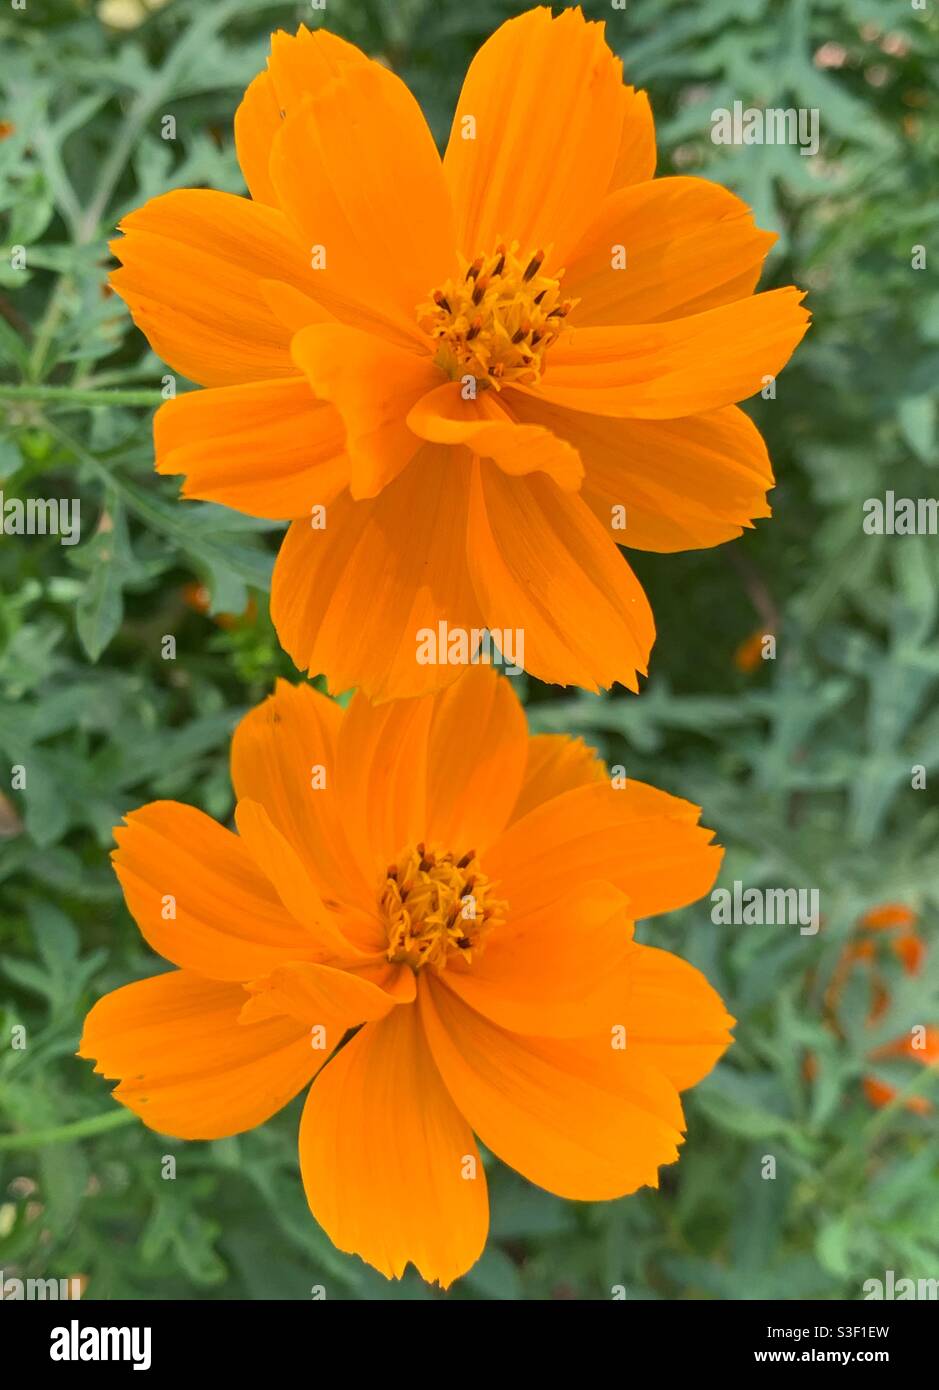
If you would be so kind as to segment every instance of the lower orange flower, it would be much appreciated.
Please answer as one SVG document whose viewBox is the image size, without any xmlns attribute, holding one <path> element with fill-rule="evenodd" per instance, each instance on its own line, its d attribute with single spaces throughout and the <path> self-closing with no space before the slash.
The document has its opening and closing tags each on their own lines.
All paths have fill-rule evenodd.
<svg viewBox="0 0 939 1390">
<path fill-rule="evenodd" d="M 828 1006 L 834 1010 L 848 975 L 859 967 L 869 969 L 872 988 L 872 1000 L 867 1021 L 871 1026 L 882 1017 L 889 1005 L 889 994 L 880 966 L 884 951 L 892 952 L 907 975 L 917 975 L 922 968 L 926 955 L 925 943 L 916 930 L 917 914 L 905 904 L 887 903 L 868 910 L 859 920 L 859 928 L 877 933 L 889 933 L 886 937 L 863 937 L 850 943 L 843 952 L 828 992 Z M 867 1053 L 869 1062 L 907 1060 L 926 1066 L 939 1064 L 939 1027 L 927 1026 L 919 1034 L 900 1037 Z M 897 1087 L 872 1075 L 863 1079 L 864 1093 L 870 1103 L 879 1108 L 891 1102 L 897 1093 Z M 917 1114 L 928 1114 L 933 1105 L 925 1096 L 912 1096 L 904 1102 L 905 1108 Z"/>
<path fill-rule="evenodd" d="M 581 741 L 551 734 L 530 738 L 511 684 L 488 669 L 474 668 L 444 693 L 375 708 L 358 695 L 345 710 L 307 686 L 280 685 L 237 729 L 232 749 L 237 835 L 187 805 L 159 801 L 127 816 L 113 859 L 130 909 L 149 944 L 179 969 L 123 987 L 99 1001 L 87 1018 L 79 1052 L 120 1083 L 113 1095 L 157 1131 L 189 1139 L 216 1139 L 258 1126 L 312 1082 L 300 1127 L 300 1167 L 311 1211 L 336 1245 L 396 1277 L 412 1262 L 425 1279 L 447 1286 L 479 1258 L 489 1228 L 486 1180 L 474 1137 L 537 1185 L 565 1197 L 598 1201 L 658 1183 L 658 1166 L 676 1160 L 685 1125 L 678 1093 L 702 1079 L 729 1044 L 732 1019 L 701 973 L 675 956 L 633 940 L 633 921 L 694 902 L 712 886 L 722 856 L 694 806 L 639 782 L 611 783 L 601 762 Z"/>
<path fill-rule="evenodd" d="M 861 919 L 861 926 L 871 930 L 890 930 L 889 946 L 908 975 L 917 975 L 922 968 L 926 953 L 925 943 L 915 930 L 918 915 L 904 904 L 884 904 L 867 912 Z M 923 1029 L 923 1035 L 916 1042 L 912 1033 L 895 1040 L 871 1052 L 868 1057 L 872 1062 L 906 1059 L 925 1066 L 939 1064 L 939 1027 L 930 1026 Z M 869 1021 L 877 1021 L 889 1004 L 889 995 L 876 970 L 876 950 L 873 942 L 865 941 L 856 947 L 857 957 L 870 963 L 875 975 L 875 996 Z M 874 1076 L 867 1076 L 863 1083 L 865 1094 L 869 1102 L 878 1108 L 891 1102 L 897 1093 L 896 1087 Z M 905 1108 L 917 1114 L 928 1114 L 932 1108 L 931 1102 L 924 1096 L 912 1096 L 904 1102 Z"/>
</svg>

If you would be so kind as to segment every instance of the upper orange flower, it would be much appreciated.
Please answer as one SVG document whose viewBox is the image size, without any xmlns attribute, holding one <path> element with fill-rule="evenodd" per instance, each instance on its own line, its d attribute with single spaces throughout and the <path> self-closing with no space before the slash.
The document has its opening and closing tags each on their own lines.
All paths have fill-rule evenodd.
<svg viewBox="0 0 939 1390">
<path fill-rule="evenodd" d="M 157 1131 L 189 1139 L 219 1138 L 262 1124 L 313 1079 L 300 1130 L 300 1166 L 311 1210 L 334 1242 L 395 1277 L 412 1261 L 426 1279 L 447 1285 L 474 1263 L 485 1243 L 488 1221 L 486 1182 L 473 1135 L 535 1183 L 562 1196 L 598 1201 L 657 1184 L 657 1168 L 676 1159 L 684 1125 L 678 1093 L 705 1076 L 729 1043 L 732 1020 L 703 976 L 680 958 L 633 940 L 632 921 L 687 904 L 711 888 L 722 854 L 697 822 L 698 808 L 639 782 L 613 785 L 593 753 L 577 739 L 527 735 L 523 713 L 508 681 L 476 668 L 447 692 L 377 707 L 358 694 L 346 711 L 309 687 L 284 685 L 240 724 L 231 751 L 238 835 L 188 805 L 156 802 L 128 816 L 113 858 L 130 909 L 150 946 L 180 968 L 118 989 L 91 1009 L 79 1050 L 105 1075 L 122 1079 L 114 1095 Z"/>
<path fill-rule="evenodd" d="M 655 636 L 649 604 L 616 545 L 667 552 L 716 545 L 767 514 L 771 467 L 759 432 L 736 406 L 781 369 L 805 331 L 807 316 L 796 288 L 752 294 L 773 236 L 757 229 L 745 204 L 715 183 L 684 176 L 653 181 L 656 142 L 647 98 L 627 85 L 599 24 L 540 8 L 505 23 L 482 47 L 468 70 L 442 162 L 417 103 L 396 75 L 327 31 L 274 34 L 268 68 L 252 81 L 234 119 L 237 153 L 253 201 L 210 190 L 168 192 L 123 219 L 113 283 L 154 348 L 172 367 L 209 389 L 163 404 L 155 420 L 157 468 L 186 478 L 183 492 L 261 516 L 293 520 L 273 575 L 272 614 L 281 642 L 301 669 L 325 673 L 334 692 L 357 685 L 376 700 L 424 693 L 452 682 L 460 668 L 415 660 L 417 633 L 430 627 L 523 631 L 526 668 L 542 680 L 597 689 L 618 681 L 635 690 Z"/>
</svg>

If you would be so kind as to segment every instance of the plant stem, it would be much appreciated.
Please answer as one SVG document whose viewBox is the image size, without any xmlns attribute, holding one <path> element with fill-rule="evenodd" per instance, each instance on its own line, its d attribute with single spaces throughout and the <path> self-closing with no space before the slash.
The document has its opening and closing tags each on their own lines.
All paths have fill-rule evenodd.
<svg viewBox="0 0 939 1390">
<path fill-rule="evenodd" d="M 18 385 L 0 383 L 0 400 L 17 401 L 59 402 L 80 406 L 147 406 L 156 407 L 160 402 L 160 393 L 157 387 L 149 389 L 111 389 L 75 388 L 67 386 L 50 386 L 26 383 Z"/>
<path fill-rule="evenodd" d="M 132 1111 L 122 1108 L 115 1108 L 99 1115 L 65 1125 L 48 1129 L 0 1134 L 0 1151 L 9 1150 L 33 1149 L 72 1141 L 99 1134 L 135 1121 L 137 1117 Z"/>
</svg>

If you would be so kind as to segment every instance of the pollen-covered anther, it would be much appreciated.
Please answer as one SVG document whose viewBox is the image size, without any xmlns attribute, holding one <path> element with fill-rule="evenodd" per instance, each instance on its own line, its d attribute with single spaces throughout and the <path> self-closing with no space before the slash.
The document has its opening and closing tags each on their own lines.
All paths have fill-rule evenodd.
<svg viewBox="0 0 939 1390">
<path fill-rule="evenodd" d="M 453 380 L 472 375 L 480 386 L 498 389 L 509 383 L 536 385 L 543 370 L 545 353 L 561 332 L 566 318 L 578 301 L 561 298 L 560 283 L 563 269 L 550 276 L 541 274 L 545 253 L 542 249 L 520 256 L 518 242 L 498 244 L 492 255 L 463 263 L 462 273 L 434 291 L 429 301 L 418 307 L 418 323 L 436 344 L 435 361 Z"/>
<path fill-rule="evenodd" d="M 387 959 L 394 964 L 408 964 L 415 972 L 427 966 L 442 971 L 454 955 L 470 965 L 493 927 L 505 920 L 507 904 L 493 896 L 493 885 L 480 868 L 472 849 L 458 858 L 449 852 L 425 847 L 423 842 L 406 849 L 395 863 L 389 864 L 379 890 L 379 905 L 388 936 Z"/>
</svg>

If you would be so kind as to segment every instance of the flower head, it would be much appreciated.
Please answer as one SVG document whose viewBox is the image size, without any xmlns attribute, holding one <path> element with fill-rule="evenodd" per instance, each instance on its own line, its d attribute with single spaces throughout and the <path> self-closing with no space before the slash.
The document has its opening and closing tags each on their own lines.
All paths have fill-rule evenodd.
<svg viewBox="0 0 939 1390">
<path fill-rule="evenodd" d="M 190 806 L 159 801 L 130 814 L 116 835 L 115 867 L 132 913 L 149 944 L 178 968 L 120 989 L 98 1001 L 87 1018 L 79 1053 L 120 1083 L 113 1094 L 155 1130 L 188 1139 L 218 1138 L 258 1126 L 311 1083 L 300 1128 L 300 1167 L 311 1211 L 335 1243 L 395 1277 L 412 1261 L 425 1279 L 448 1285 L 476 1260 L 487 1237 L 486 1176 L 473 1135 L 532 1182 L 569 1198 L 600 1200 L 658 1183 L 658 1166 L 676 1160 L 684 1126 L 679 1093 L 706 1075 L 729 1043 L 732 1020 L 702 974 L 672 954 L 634 941 L 633 921 L 693 902 L 711 887 L 722 856 L 691 805 L 639 782 L 613 783 L 592 751 L 566 736 L 527 736 L 522 710 L 507 680 L 477 668 L 444 693 L 377 707 L 357 695 L 345 711 L 309 687 L 285 685 L 240 723 L 232 748 L 237 835 Z"/>
<path fill-rule="evenodd" d="M 570 8 L 556 18 L 540 7 L 503 24 L 470 63 L 442 161 L 415 100 L 395 74 L 325 30 L 273 34 L 267 69 L 252 81 L 235 117 L 236 146 L 251 200 L 208 190 L 173 190 L 123 218 L 114 283 L 158 355 L 205 389 L 163 404 L 154 422 L 158 470 L 185 476 L 184 495 L 217 501 L 251 514 L 293 521 L 273 574 L 272 615 L 282 644 L 301 668 L 326 674 L 333 692 L 357 686 L 375 700 L 423 694 L 455 680 L 459 666 L 415 660 L 416 633 L 442 622 L 465 631 L 523 630 L 526 668 L 542 680 L 597 689 L 618 681 L 636 690 L 655 636 L 649 604 L 617 546 L 666 551 L 716 545 L 767 514 L 771 468 L 759 433 L 735 403 L 760 390 L 783 366 L 807 327 L 797 289 L 753 293 L 772 236 L 756 229 L 747 206 L 713 182 L 687 177 L 653 180 L 656 142 L 647 98 L 628 85 L 599 25 Z"/>
<path fill-rule="evenodd" d="M 858 921 L 859 933 L 844 947 L 826 994 L 826 1003 L 830 1026 L 835 1026 L 835 1013 L 847 982 L 859 972 L 864 972 L 870 988 L 870 1003 L 867 1016 L 867 1025 L 873 1028 L 883 1017 L 890 1006 L 890 990 L 884 966 L 893 958 L 910 977 L 919 974 L 926 960 L 926 944 L 917 929 L 918 914 L 905 903 L 888 902 L 869 908 Z M 927 1066 L 939 1064 L 939 1027 L 926 1024 L 869 1051 L 867 1057 L 870 1063 L 908 1061 Z M 892 1102 L 898 1087 L 874 1074 L 863 1077 L 863 1088 L 868 1101 L 878 1108 Z M 914 1095 L 904 1101 L 905 1108 L 917 1114 L 928 1114 L 933 1108 L 926 1096 Z"/>
<path fill-rule="evenodd" d="M 869 1018 L 873 1026 L 889 1008 L 890 996 L 880 965 L 884 955 L 891 954 L 898 960 L 905 974 L 913 976 L 920 973 L 926 960 L 926 945 L 917 930 L 917 914 L 907 904 L 887 903 L 871 909 L 860 919 L 862 929 L 885 934 L 883 939 L 867 938 L 858 941 L 845 952 L 845 964 L 850 968 L 861 964 L 870 971 L 873 995 Z M 871 1051 L 868 1058 L 872 1062 L 909 1061 L 927 1066 L 939 1064 L 939 1026 L 926 1026 L 895 1039 Z M 891 1102 L 897 1093 L 897 1087 L 875 1075 L 864 1077 L 864 1092 L 870 1103 L 878 1108 Z M 915 1113 L 926 1114 L 932 1110 L 932 1104 L 925 1096 L 913 1095 L 904 1102 L 905 1108 Z"/>
</svg>

